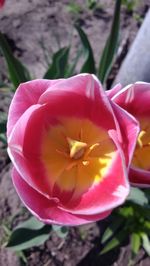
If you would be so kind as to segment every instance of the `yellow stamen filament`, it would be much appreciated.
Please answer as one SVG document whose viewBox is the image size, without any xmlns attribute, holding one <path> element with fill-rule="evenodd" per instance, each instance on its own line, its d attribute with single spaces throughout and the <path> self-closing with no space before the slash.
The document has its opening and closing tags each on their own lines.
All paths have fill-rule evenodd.
<svg viewBox="0 0 150 266">
<path fill-rule="evenodd" d="M 143 129 L 139 134 L 138 138 L 137 143 L 142 149 L 143 146 L 142 139 L 143 137 L 146 133 Z"/>
</svg>

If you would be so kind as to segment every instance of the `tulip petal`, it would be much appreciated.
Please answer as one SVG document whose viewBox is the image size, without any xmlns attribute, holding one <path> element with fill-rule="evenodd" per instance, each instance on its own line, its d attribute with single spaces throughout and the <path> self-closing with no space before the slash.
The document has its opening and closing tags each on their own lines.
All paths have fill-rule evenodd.
<svg viewBox="0 0 150 266">
<path fill-rule="evenodd" d="M 149 135 L 150 113 L 150 103 L 149 105 L 150 97 L 150 83 L 141 82 L 137 82 L 137 83 L 129 85 L 116 93 L 116 94 L 113 95 L 112 100 L 117 104 L 126 110 L 137 118 L 139 121 L 141 128 L 141 132 L 144 132 L 144 138 L 142 135 L 142 142 L 138 139 L 138 144 L 140 141 L 141 149 L 141 150 L 136 148 L 135 155 L 135 156 L 130 167 L 129 175 L 129 179 L 131 183 L 131 184 L 140 186 L 141 187 L 146 187 L 150 185 L 150 171 L 146 169 L 150 168 L 149 167 L 148 160 L 147 156 L 149 152 L 149 146 L 145 145 L 149 143 Z M 135 166 L 136 158 L 137 155 L 139 159 L 140 157 L 139 167 L 137 167 L 138 163 Z M 132 143 L 132 138 L 130 142 Z M 143 143 L 144 147 L 142 148 Z"/>
<path fill-rule="evenodd" d="M 7 136 L 9 137 L 10 134 L 13 128 L 18 120 L 27 109 L 31 106 L 37 103 L 41 95 L 50 87 L 55 84 L 60 82 L 60 80 L 50 80 L 38 79 L 36 80 L 35 80 L 20 84 L 14 96 L 9 109 L 8 119 L 7 128 Z"/>
<path fill-rule="evenodd" d="M 97 215 L 75 215 L 71 213 L 62 211 L 59 207 L 57 199 L 48 199 L 40 194 L 26 183 L 21 177 L 15 169 L 13 169 L 13 171 L 12 176 L 14 185 L 19 196 L 25 205 L 31 212 L 34 215 L 39 219 L 45 223 L 53 224 L 66 225 L 71 225 L 71 226 L 90 223 L 98 220 L 103 219 L 108 216 L 111 212 L 112 211 L 106 211 Z"/>
<path fill-rule="evenodd" d="M 130 182 L 133 186 L 144 187 L 142 188 L 150 187 L 150 171 L 143 170 L 139 168 L 135 168 L 134 167 L 130 168 L 129 176 Z"/>
<path fill-rule="evenodd" d="M 115 128 L 114 118 L 112 114 L 113 111 L 107 96 L 98 80 L 94 75 L 86 74 L 82 74 L 69 78 L 67 80 L 63 80 L 57 84 L 56 84 L 43 93 L 40 98 L 38 104 L 47 104 L 51 106 L 51 110 L 52 114 L 59 116 L 68 116 L 73 117 L 88 118 L 96 124 L 108 130 L 111 128 Z"/>
<path fill-rule="evenodd" d="M 103 90 L 101 84 L 95 75 L 87 74 L 81 74 L 65 79 L 61 80 L 61 82 L 54 84 L 55 85 L 51 87 L 45 91 L 46 92 L 42 94 L 39 100 L 39 103 L 47 103 L 49 102 L 49 98 L 51 95 L 51 93 L 58 92 L 58 93 L 62 91 L 73 93 L 80 95 L 85 96 L 94 100 L 96 97 L 97 95 L 98 97 Z"/>
<path fill-rule="evenodd" d="M 115 95 L 121 90 L 122 86 L 120 83 L 118 84 L 117 84 L 111 89 L 106 91 L 107 96 L 108 96 L 111 100 L 114 96 Z"/>
<path fill-rule="evenodd" d="M 112 103 L 113 110 L 117 119 L 117 124 L 118 122 L 121 132 L 122 138 L 121 145 L 124 152 L 126 161 L 126 166 L 127 164 L 128 168 L 131 162 L 136 144 L 137 138 L 140 130 L 139 126 L 139 122 L 130 114 L 126 111 L 121 108 L 114 103 L 112 101 L 111 105 Z"/>
<path fill-rule="evenodd" d="M 140 116 L 149 115 L 150 115 L 150 106 L 149 102 L 150 96 L 150 83 L 141 82 L 137 82 L 137 83 L 129 85 L 124 88 L 116 93 L 113 97 L 112 100 L 124 109 L 136 117 Z"/>
<path fill-rule="evenodd" d="M 40 192 L 46 194 L 48 198 L 50 192 L 50 188 L 49 183 L 45 176 L 45 170 L 41 162 L 40 157 L 40 146 L 36 143 L 40 142 L 41 132 L 39 129 L 39 122 L 42 118 L 40 110 L 43 107 L 39 105 L 32 105 L 21 117 L 16 124 L 8 140 L 8 152 L 11 159 L 13 163 L 17 170 L 20 174 L 26 181 L 26 182 L 32 186 Z M 34 132 L 31 131 L 30 133 L 29 135 L 26 135 L 27 128 L 30 123 L 30 119 L 31 121 L 33 115 L 35 118 L 33 124 Z M 26 143 L 31 146 L 31 153 L 26 153 Z M 32 140 L 32 132 L 34 133 L 34 137 Z M 39 132 L 38 137 L 35 132 Z M 30 138 L 30 134 L 31 134 L 31 140 Z M 33 143 L 30 142 L 33 141 Z"/>
</svg>

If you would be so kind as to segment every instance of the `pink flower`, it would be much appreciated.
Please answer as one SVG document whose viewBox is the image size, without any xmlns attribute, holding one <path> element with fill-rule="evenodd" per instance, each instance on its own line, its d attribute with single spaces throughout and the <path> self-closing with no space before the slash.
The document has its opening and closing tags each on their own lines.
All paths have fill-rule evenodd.
<svg viewBox="0 0 150 266">
<path fill-rule="evenodd" d="M 115 104 L 109 100 L 100 83 L 94 75 L 86 74 L 81 74 L 67 79 L 51 80 L 34 80 L 20 85 L 16 92 L 11 104 L 9 112 L 7 132 L 8 134 L 8 152 L 13 163 L 14 167 L 12 176 L 14 185 L 20 197 L 28 209 L 38 218 L 46 223 L 51 223 L 67 225 L 78 225 L 88 223 L 105 218 L 111 213 L 112 209 L 124 202 L 129 192 L 129 185 L 127 173 L 139 131 L 137 121 Z"/>
<path fill-rule="evenodd" d="M 3 6 L 5 2 L 5 0 L 0 0 L 0 8 L 3 7 Z"/>
<path fill-rule="evenodd" d="M 128 86 L 122 89 L 118 87 L 111 90 L 108 94 L 112 100 L 130 113 L 139 121 L 140 125 L 140 131 L 135 149 L 134 155 L 132 161 L 130 170 L 129 175 L 130 182 L 135 185 L 146 187 L 146 186 L 150 186 L 150 83 L 138 82 Z"/>
</svg>

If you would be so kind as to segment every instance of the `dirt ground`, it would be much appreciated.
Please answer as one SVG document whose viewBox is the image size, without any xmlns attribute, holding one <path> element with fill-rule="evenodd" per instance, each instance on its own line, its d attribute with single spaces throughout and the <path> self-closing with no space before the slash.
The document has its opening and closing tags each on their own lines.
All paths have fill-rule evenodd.
<svg viewBox="0 0 150 266">
<path fill-rule="evenodd" d="M 87 34 L 92 45 L 97 65 L 109 32 L 113 14 L 114 0 L 99 1 L 97 8 L 94 10 L 89 10 L 85 4 L 87 1 L 79 0 L 75 2 L 80 5 L 81 9 L 78 14 L 74 14 L 68 10 L 70 1 L 34 0 L 19 1 L 15 0 L 6 0 L 6 4 L 0 12 L 0 29 L 6 36 L 13 51 L 31 71 L 33 78 L 41 78 L 45 72 L 47 67 L 41 42 L 43 43 L 47 53 L 51 56 L 59 47 L 67 46 L 72 36 L 72 59 L 80 42 L 76 32 L 73 28 L 74 20 L 78 19 L 81 25 Z M 122 247 L 102 256 L 98 255 L 101 247 L 100 242 L 101 233 L 109 222 L 109 219 L 104 221 L 85 226 L 75 228 L 71 228 L 70 232 L 66 239 L 60 239 L 54 232 L 46 243 L 40 247 L 31 249 L 25 252 L 27 259 L 27 265 L 31 266 L 35 265 L 42 266 L 112 266 L 127 266 L 130 253 L 130 245 L 127 243 Z M 12 185 L 11 178 L 11 164 L 8 158 L 5 147 L 0 142 L 0 242 L 2 245 L 5 241 L 5 233 L 1 224 L 11 224 L 12 217 L 17 213 L 21 220 L 22 218 L 21 210 L 22 205 Z M 150 1 L 138 1 L 140 2 L 136 9 L 136 16 L 122 8 L 121 17 L 120 48 L 124 42 L 126 49 L 122 54 L 122 60 L 135 37 L 141 22 L 146 12 L 150 6 Z M 2 246 L 0 252 L 0 266 L 16 266 L 20 265 L 18 257 Z M 0 95 L 0 112 L 7 112 L 12 96 L 10 93 L 4 93 Z M 150 265 L 150 260 L 145 254 L 142 249 L 136 258 L 135 265 L 144 266 Z M 0 55 L 0 77 L 5 81 L 7 80 L 6 73 L 6 68 L 3 57 Z M 120 59 L 116 64 L 109 78 L 108 84 L 112 80 L 122 61 Z"/>
</svg>

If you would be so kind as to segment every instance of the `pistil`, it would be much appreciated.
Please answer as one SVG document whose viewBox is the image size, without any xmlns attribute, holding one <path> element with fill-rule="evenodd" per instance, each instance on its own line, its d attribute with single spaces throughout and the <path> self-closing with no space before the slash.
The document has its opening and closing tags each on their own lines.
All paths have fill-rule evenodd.
<svg viewBox="0 0 150 266">
<path fill-rule="evenodd" d="M 79 159 L 84 156 L 87 146 L 87 144 L 83 142 L 71 139 L 72 138 L 67 137 L 67 139 L 69 146 L 70 153 L 68 154 L 70 154 L 70 158 L 75 159 L 75 160 Z"/>
</svg>

